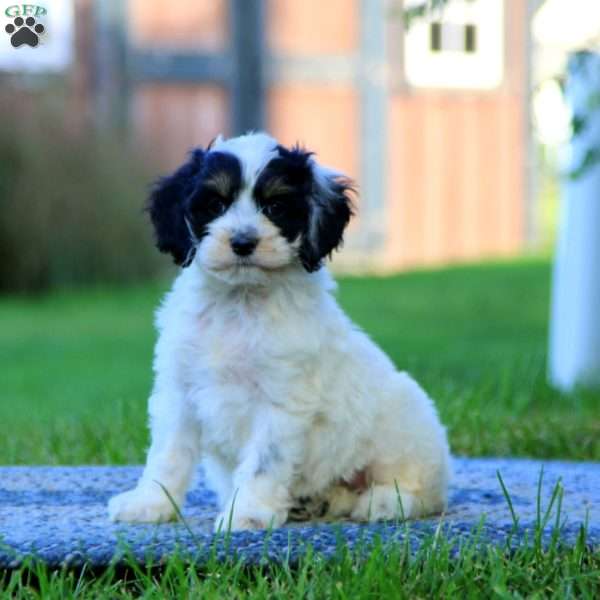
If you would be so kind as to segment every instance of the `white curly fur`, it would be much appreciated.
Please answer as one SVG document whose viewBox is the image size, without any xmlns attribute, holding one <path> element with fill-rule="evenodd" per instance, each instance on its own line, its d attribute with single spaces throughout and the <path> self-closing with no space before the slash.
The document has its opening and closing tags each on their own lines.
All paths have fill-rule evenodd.
<svg viewBox="0 0 600 600">
<path fill-rule="evenodd" d="M 295 257 L 294 248 L 280 239 L 275 228 L 252 205 L 250 196 L 242 194 L 228 212 L 212 224 L 208 236 L 201 241 L 193 263 L 180 273 L 157 314 L 158 340 L 154 359 L 155 382 L 149 405 L 152 440 L 145 470 L 136 488 L 110 499 L 109 516 L 117 521 L 156 522 L 174 518 L 174 509 L 162 486 L 167 489 L 176 503 L 182 505 L 198 460 L 202 460 L 209 485 L 217 494 L 221 512 L 214 527 L 229 526 L 234 530 L 279 526 L 287 520 L 291 506 L 301 497 L 321 498 L 328 502 L 330 518 L 349 517 L 358 520 L 409 518 L 442 511 L 446 505 L 450 461 L 446 435 L 430 398 L 408 374 L 398 371 L 386 355 L 344 314 L 333 296 L 335 285 L 326 268 L 308 274 Z M 270 241 L 265 253 L 265 266 L 235 266 L 223 238 L 234 222 L 241 226 L 251 225 Z M 264 137 L 255 134 L 217 143 L 253 169 L 246 179 L 249 186 L 270 155 Z"/>
</svg>

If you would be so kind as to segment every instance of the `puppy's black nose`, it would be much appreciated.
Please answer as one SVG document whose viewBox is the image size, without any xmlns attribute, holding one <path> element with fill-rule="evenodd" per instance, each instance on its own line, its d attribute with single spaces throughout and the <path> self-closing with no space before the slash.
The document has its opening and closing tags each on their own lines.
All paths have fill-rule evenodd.
<svg viewBox="0 0 600 600">
<path fill-rule="evenodd" d="M 247 232 L 235 233 L 230 240 L 231 247 L 234 253 L 239 256 L 250 256 L 258 244 L 258 237 L 252 233 Z"/>
</svg>

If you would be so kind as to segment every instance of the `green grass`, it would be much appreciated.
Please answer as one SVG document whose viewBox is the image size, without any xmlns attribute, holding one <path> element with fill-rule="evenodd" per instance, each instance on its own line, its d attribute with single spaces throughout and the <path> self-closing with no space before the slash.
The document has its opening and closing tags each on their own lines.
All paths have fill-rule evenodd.
<svg viewBox="0 0 600 600">
<path fill-rule="evenodd" d="M 582 391 L 562 396 L 546 384 L 546 354 L 550 264 L 544 260 L 531 260 L 410 273 L 386 278 L 341 278 L 339 298 L 346 311 L 387 351 L 399 367 L 411 371 L 436 399 L 454 452 L 469 455 L 515 455 L 551 458 L 600 460 L 600 392 Z M 67 291 L 36 299 L 17 297 L 0 299 L 0 464 L 40 463 L 53 464 L 142 462 L 147 441 L 145 405 L 151 382 L 151 363 L 153 340 L 152 313 L 168 284 L 164 282 L 135 287 Z M 581 542 L 574 547 L 562 547 L 559 539 L 547 549 L 534 542 L 515 551 L 492 546 L 479 553 L 469 544 L 452 557 L 449 543 L 443 537 L 430 539 L 415 556 L 400 544 L 391 551 L 377 548 L 362 559 L 345 550 L 329 562 L 311 554 L 295 565 L 248 567 L 214 560 L 200 568 L 174 556 L 160 568 L 130 564 L 125 571 L 112 568 L 97 573 L 34 566 L 0 574 L 0 592 L 7 597 L 25 598 L 104 597 L 308 598 L 521 597 L 598 597 L 600 593 L 600 557 Z"/>
<path fill-rule="evenodd" d="M 512 455 L 572 459 L 600 459 L 600 394 L 582 391 L 565 397 L 546 384 L 546 350 L 550 265 L 544 261 L 524 261 L 409 273 L 387 278 L 342 278 L 338 297 L 349 314 L 387 351 L 399 367 L 412 372 L 436 400 L 449 432 L 453 452 L 470 455 Z M 2 373 L 0 388 L 0 464 L 44 463 L 55 464 L 142 462 L 147 441 L 145 406 L 151 383 L 151 361 L 154 338 L 152 314 L 169 283 L 163 282 L 138 287 L 85 290 L 56 293 L 39 299 L 12 297 L 0 299 L 0 362 Z"/>
<path fill-rule="evenodd" d="M 246 566 L 239 562 L 219 560 L 214 553 L 201 567 L 185 556 L 173 556 L 159 567 L 151 564 L 140 565 L 131 559 L 124 568 L 112 566 L 102 571 L 63 569 L 51 570 L 39 565 L 29 565 L 13 572 L 0 573 L 0 590 L 9 598 L 167 598 L 279 598 L 283 600 L 313 598 L 452 598 L 456 597 L 479 598 L 597 598 L 600 591 L 600 556 L 586 548 L 583 533 L 572 547 L 563 546 L 557 537 L 546 548 L 534 541 L 513 549 L 481 546 L 476 536 L 453 552 L 451 543 L 440 537 L 429 537 L 415 553 L 403 542 L 390 546 L 377 545 L 368 553 L 353 552 L 340 546 L 334 558 L 325 559 L 310 552 L 296 563 L 271 564 L 265 560 L 262 565 Z"/>
</svg>

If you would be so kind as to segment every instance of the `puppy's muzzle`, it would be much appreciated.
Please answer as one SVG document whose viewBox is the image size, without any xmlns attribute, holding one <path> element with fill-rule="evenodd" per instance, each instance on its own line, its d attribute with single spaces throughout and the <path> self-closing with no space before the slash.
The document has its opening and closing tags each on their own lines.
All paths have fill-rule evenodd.
<svg viewBox="0 0 600 600">
<path fill-rule="evenodd" d="M 244 257 L 250 256 L 258 244 L 259 238 L 253 231 L 245 231 L 234 234 L 230 239 L 230 245 L 234 253 L 239 256 Z"/>
</svg>

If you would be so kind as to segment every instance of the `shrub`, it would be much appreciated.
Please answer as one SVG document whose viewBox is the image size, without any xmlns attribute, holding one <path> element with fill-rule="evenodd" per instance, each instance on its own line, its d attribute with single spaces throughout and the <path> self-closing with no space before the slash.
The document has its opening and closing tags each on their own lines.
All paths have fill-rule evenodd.
<svg viewBox="0 0 600 600">
<path fill-rule="evenodd" d="M 2 116 L 0 127 L 0 292 L 34 292 L 56 286 L 142 279 L 154 275 L 164 263 L 153 248 L 149 223 L 143 211 L 144 198 L 150 179 L 128 148 L 113 139 L 108 139 L 73 126 L 65 112 L 24 100 L 27 110 L 19 104 L 19 97 L 0 97 Z"/>
</svg>

